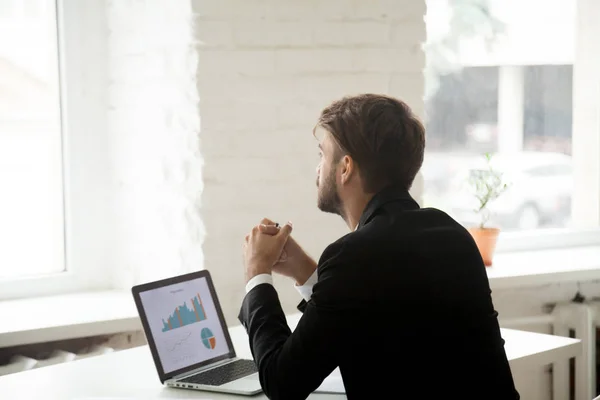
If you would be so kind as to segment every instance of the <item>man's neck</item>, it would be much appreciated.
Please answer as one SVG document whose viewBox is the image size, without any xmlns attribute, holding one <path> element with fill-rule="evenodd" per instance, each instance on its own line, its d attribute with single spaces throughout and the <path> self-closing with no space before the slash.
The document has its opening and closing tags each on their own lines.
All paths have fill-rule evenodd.
<svg viewBox="0 0 600 400">
<path fill-rule="evenodd" d="M 344 201 L 343 212 L 343 218 L 350 230 L 353 231 L 357 229 L 360 219 L 367 205 L 374 195 L 371 194 L 360 194 Z"/>
</svg>

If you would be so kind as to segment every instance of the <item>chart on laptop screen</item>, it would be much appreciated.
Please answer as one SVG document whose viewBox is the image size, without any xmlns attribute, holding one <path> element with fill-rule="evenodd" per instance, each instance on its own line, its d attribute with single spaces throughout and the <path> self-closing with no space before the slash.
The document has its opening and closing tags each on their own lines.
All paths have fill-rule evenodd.
<svg viewBox="0 0 600 400">
<path fill-rule="evenodd" d="M 200 278 L 175 284 L 139 293 L 142 303 L 164 372 L 168 373 L 228 353 L 229 349 L 219 320 L 214 302 L 211 295 L 205 278 Z"/>
<path fill-rule="evenodd" d="M 187 300 L 182 306 L 177 306 L 172 314 L 168 316 L 166 320 L 163 317 L 163 332 L 185 326 L 200 321 L 206 320 L 206 316 L 200 295 L 198 294 L 191 299 L 190 298 L 191 310 L 188 306 Z"/>
</svg>

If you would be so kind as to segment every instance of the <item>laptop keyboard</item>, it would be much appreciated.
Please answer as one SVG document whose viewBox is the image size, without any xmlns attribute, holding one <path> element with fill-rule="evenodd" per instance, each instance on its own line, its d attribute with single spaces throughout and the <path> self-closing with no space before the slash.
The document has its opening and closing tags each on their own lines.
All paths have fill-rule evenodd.
<svg viewBox="0 0 600 400">
<path fill-rule="evenodd" d="M 218 386 L 252 374 L 258 371 L 253 360 L 240 359 L 213 369 L 179 380 L 178 382 L 185 383 L 191 383 L 215 386 Z"/>
</svg>

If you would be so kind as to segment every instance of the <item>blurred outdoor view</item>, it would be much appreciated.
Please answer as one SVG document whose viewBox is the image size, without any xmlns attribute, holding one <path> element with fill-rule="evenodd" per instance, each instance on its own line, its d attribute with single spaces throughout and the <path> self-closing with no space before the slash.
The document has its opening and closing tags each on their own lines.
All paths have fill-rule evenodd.
<svg viewBox="0 0 600 400">
<path fill-rule="evenodd" d="M 60 106 L 56 10 L 55 2 L 50 0 L 0 0 L 0 185 L 1 189 L 0 206 L 0 278 L 57 272 L 64 270 L 63 222 Z"/>
<path fill-rule="evenodd" d="M 427 150 L 422 171 L 425 179 L 425 205 L 442 209 L 467 226 L 476 225 L 480 218 L 473 212 L 478 202 L 468 188 L 468 178 L 485 167 L 484 153 L 492 153 L 492 164 L 510 186 L 490 207 L 492 214 L 490 222 L 504 230 L 569 227 L 573 179 L 571 165 L 572 111 L 572 77 L 575 41 L 575 0 L 427 0 L 426 87 L 426 106 Z"/>
</svg>

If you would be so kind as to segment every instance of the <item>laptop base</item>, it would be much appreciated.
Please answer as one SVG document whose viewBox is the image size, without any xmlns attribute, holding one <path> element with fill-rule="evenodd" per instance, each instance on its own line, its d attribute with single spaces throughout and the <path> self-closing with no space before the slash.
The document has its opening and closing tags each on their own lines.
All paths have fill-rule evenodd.
<svg viewBox="0 0 600 400">
<path fill-rule="evenodd" d="M 185 383 L 172 380 L 166 381 L 165 385 L 173 388 L 217 392 L 251 396 L 263 392 L 258 377 L 258 373 L 253 374 L 219 386 L 204 385 L 189 383 Z"/>
</svg>

